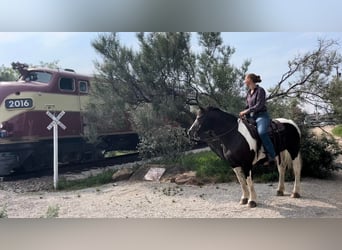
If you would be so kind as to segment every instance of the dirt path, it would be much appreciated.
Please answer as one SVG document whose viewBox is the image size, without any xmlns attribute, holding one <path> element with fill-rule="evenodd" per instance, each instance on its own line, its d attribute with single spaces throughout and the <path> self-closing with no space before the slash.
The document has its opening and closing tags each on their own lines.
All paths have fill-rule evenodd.
<svg viewBox="0 0 342 250">
<path fill-rule="evenodd" d="M 238 204 L 241 193 L 239 184 L 234 182 L 222 184 L 206 185 L 202 187 L 186 185 L 181 186 L 171 183 L 145 182 L 121 182 L 78 191 L 60 192 L 50 192 L 44 191 L 19 193 L 0 184 L 0 207 L 6 206 L 6 211 L 9 218 L 19 217 L 23 218 L 34 217 L 45 217 L 49 207 L 58 207 L 58 217 L 87 218 L 133 218 L 184 218 L 188 217 L 195 218 L 224 218 L 228 217 L 259 218 L 289 217 L 294 218 L 327 217 L 342 218 L 342 173 L 341 171 L 331 180 L 322 180 L 305 178 L 302 182 L 302 199 L 293 199 L 289 197 L 289 193 L 292 189 L 292 183 L 286 183 L 286 192 L 284 197 L 276 197 L 276 183 L 262 184 L 256 182 L 255 186 L 258 197 L 258 207 L 252 209 Z"/>
</svg>

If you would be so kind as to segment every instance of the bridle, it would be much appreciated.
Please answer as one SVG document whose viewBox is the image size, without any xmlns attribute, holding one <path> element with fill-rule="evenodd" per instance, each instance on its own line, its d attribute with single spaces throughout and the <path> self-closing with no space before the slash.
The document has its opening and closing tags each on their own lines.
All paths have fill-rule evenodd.
<svg viewBox="0 0 342 250">
<path fill-rule="evenodd" d="M 216 135 L 213 130 L 210 130 L 204 133 L 205 134 L 209 135 L 208 139 L 202 139 L 207 142 L 212 142 L 220 140 L 220 137 L 224 136 L 230 133 L 238 127 L 239 122 L 237 121 L 236 125 L 232 128 L 218 135 Z M 214 134 L 212 134 L 213 132 Z"/>
</svg>

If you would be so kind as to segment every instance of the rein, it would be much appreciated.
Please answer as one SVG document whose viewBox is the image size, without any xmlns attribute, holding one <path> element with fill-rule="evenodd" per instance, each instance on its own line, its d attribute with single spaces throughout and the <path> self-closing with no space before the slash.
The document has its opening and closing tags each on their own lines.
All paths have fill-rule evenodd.
<svg viewBox="0 0 342 250">
<path fill-rule="evenodd" d="M 220 138 L 221 137 L 230 133 L 238 127 L 239 123 L 238 121 L 235 126 L 227 131 L 223 132 L 222 134 L 211 136 L 212 137 L 208 140 L 205 140 L 209 142 L 218 141 Z M 208 134 L 213 131 L 211 130 L 207 132 L 209 133 Z"/>
</svg>

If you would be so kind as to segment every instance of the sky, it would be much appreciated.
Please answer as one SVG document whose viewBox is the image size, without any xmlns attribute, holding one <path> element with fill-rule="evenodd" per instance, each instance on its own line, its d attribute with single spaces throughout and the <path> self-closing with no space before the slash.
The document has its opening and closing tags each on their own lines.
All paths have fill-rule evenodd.
<svg viewBox="0 0 342 250">
<path fill-rule="evenodd" d="M 58 60 L 61 67 L 74 69 L 76 72 L 90 75 L 95 73 L 94 61 L 101 59 L 90 44 L 97 38 L 100 33 L 94 32 L 4 32 L 0 32 L 0 64 L 10 68 L 11 62 L 19 61 L 35 65 L 42 61 L 47 62 Z M 315 49 L 319 38 L 334 39 L 342 43 L 342 32 L 338 33 L 290 32 L 223 32 L 222 36 L 224 43 L 237 49 L 232 57 L 231 61 L 234 65 L 239 66 L 247 59 L 252 60 L 248 71 L 261 75 L 263 81 L 262 84 L 266 89 L 275 85 L 280 79 L 282 75 L 287 69 L 287 62 L 292 59 L 298 54 L 307 52 Z M 135 33 L 131 32 L 119 33 L 119 37 L 123 44 L 134 49 L 139 49 Z M 194 51 L 199 51 L 199 47 L 197 39 L 197 34 L 193 32 L 191 46 Z"/>
</svg>

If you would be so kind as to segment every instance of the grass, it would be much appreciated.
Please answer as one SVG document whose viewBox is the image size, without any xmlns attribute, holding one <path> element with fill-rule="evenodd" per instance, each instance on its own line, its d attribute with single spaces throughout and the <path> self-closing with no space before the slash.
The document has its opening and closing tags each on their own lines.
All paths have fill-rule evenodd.
<svg viewBox="0 0 342 250">
<path fill-rule="evenodd" d="M 342 125 L 337 125 L 332 131 L 332 132 L 335 136 L 342 137 Z"/>
<path fill-rule="evenodd" d="M 216 154 L 211 151 L 205 151 L 207 152 L 193 153 L 189 154 L 181 157 L 177 160 L 173 162 L 167 161 L 159 163 L 170 164 L 178 164 L 190 171 L 196 171 L 196 176 L 203 182 L 213 182 L 217 183 L 235 181 L 236 179 L 235 174 L 227 161 L 221 160 Z M 274 182 L 278 182 L 278 173 L 277 169 L 270 169 L 266 166 L 256 166 L 253 171 L 253 181 L 261 183 Z M 293 179 L 292 169 L 286 171 L 285 178 L 286 181 L 292 181 Z"/>
<path fill-rule="evenodd" d="M 217 155 L 210 151 L 206 151 L 208 152 L 192 153 L 182 156 L 174 162 L 170 163 L 170 161 L 161 163 L 168 164 L 178 164 L 190 171 L 196 171 L 196 175 L 201 181 L 208 182 L 228 182 L 233 180 L 235 175 L 232 170 L 232 169 L 227 162 L 220 159 Z"/>
<path fill-rule="evenodd" d="M 105 158 L 120 156 L 126 155 L 129 154 L 135 153 L 138 151 L 109 151 L 105 153 Z"/>
<path fill-rule="evenodd" d="M 198 180 L 204 183 L 218 183 L 235 181 L 236 177 L 235 174 L 227 161 L 221 160 L 216 154 L 211 151 L 205 151 L 207 152 L 192 153 L 182 156 L 174 160 L 159 160 L 155 163 L 170 165 L 178 165 L 189 171 L 196 171 L 196 176 Z M 107 170 L 97 175 L 92 175 L 84 179 L 72 180 L 61 179 L 58 184 L 58 190 L 77 190 L 91 187 L 95 187 L 110 183 L 112 182 L 112 176 L 116 170 Z M 277 170 L 270 170 L 265 167 L 256 167 L 253 178 L 256 182 L 273 182 L 278 180 L 278 175 Z M 292 178 L 291 174 L 287 170 L 286 180 L 291 180 Z M 97 191 L 101 191 L 98 188 Z"/>
<path fill-rule="evenodd" d="M 0 209 L 0 218 L 8 218 L 7 213 L 6 205 L 4 206 Z"/>
<path fill-rule="evenodd" d="M 98 186 L 106 184 L 112 182 L 112 175 L 117 171 L 115 170 L 107 170 L 97 175 L 92 175 L 84 179 L 75 180 L 71 180 L 61 179 L 58 184 L 58 190 L 75 190 Z"/>
<path fill-rule="evenodd" d="M 42 218 L 57 218 L 59 215 L 59 206 L 57 205 L 53 206 L 49 206 L 46 213 L 45 217 Z"/>
<path fill-rule="evenodd" d="M 256 166 L 253 171 L 253 181 L 256 183 L 263 183 L 274 182 L 278 182 L 279 178 L 278 170 L 276 169 L 269 169 L 269 167 L 267 166 Z M 285 173 L 285 180 L 286 182 L 293 181 L 294 179 L 293 170 L 291 169 L 287 169 Z"/>
</svg>

